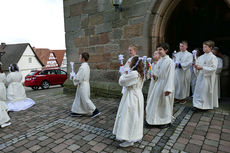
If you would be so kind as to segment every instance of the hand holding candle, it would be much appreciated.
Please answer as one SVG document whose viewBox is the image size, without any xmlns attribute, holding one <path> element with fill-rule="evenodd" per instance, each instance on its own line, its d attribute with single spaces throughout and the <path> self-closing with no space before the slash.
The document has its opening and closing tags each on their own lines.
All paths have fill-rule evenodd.
<svg viewBox="0 0 230 153">
<path fill-rule="evenodd" d="M 70 74 L 70 80 L 72 80 L 75 76 L 76 75 L 74 71 L 74 62 L 70 62 L 71 68 L 72 70 Z"/>
</svg>

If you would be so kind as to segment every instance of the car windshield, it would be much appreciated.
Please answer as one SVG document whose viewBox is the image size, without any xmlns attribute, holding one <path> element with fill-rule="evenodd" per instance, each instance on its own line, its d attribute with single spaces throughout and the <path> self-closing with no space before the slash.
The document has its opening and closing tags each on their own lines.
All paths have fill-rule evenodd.
<svg viewBox="0 0 230 153">
<path fill-rule="evenodd" d="M 37 71 L 32 71 L 27 75 L 29 76 L 33 76 L 36 72 Z"/>
</svg>

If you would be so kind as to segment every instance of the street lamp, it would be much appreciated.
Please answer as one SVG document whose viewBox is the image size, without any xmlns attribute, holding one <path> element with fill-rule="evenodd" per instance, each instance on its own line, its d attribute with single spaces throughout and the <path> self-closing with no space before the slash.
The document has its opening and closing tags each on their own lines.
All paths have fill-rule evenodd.
<svg viewBox="0 0 230 153">
<path fill-rule="evenodd" d="M 115 8 L 115 11 L 122 11 L 122 6 L 121 5 L 123 0 L 112 0 L 112 3 Z"/>
</svg>

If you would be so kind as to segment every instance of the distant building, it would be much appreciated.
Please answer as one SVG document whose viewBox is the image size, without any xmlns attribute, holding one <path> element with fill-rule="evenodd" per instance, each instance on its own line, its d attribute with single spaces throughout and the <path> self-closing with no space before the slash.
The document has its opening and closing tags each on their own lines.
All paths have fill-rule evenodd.
<svg viewBox="0 0 230 153">
<path fill-rule="evenodd" d="M 45 68 L 56 67 L 62 68 L 61 69 L 66 71 L 67 69 L 67 63 L 65 50 L 51 50 L 47 48 L 34 48 L 36 54 L 43 64 Z"/>
<path fill-rule="evenodd" d="M 24 83 L 25 76 L 30 73 L 31 70 L 37 69 L 41 69 L 43 66 L 42 62 L 39 59 L 36 55 L 33 49 L 29 43 L 23 43 L 21 44 L 4 44 L 4 48 L 1 44 L 1 52 L 5 52 L 4 53 L 1 58 L 1 61 L 3 65 L 3 71 L 7 73 L 9 72 L 9 68 L 10 64 L 16 63 L 18 65 L 19 69 L 22 73 L 23 77 L 23 81 Z"/>
</svg>

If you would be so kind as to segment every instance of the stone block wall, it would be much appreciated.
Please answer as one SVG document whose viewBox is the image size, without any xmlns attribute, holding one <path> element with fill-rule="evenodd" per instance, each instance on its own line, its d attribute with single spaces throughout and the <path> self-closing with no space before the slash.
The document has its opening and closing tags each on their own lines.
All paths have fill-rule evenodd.
<svg viewBox="0 0 230 153">
<path fill-rule="evenodd" d="M 69 61 L 75 61 L 75 69 L 77 70 L 79 66 L 79 55 L 83 52 L 87 51 L 90 55 L 89 63 L 91 70 L 91 90 L 97 91 L 100 85 L 102 86 L 107 83 L 106 89 L 108 93 L 110 92 L 116 95 L 116 93 L 120 95 L 121 88 L 118 84 L 118 80 L 120 75 L 118 71 L 120 65 L 118 59 L 118 54 L 125 54 L 125 61 L 129 58 L 128 51 L 128 46 L 131 44 L 136 44 L 139 49 L 138 55 L 149 55 L 148 51 L 146 48 L 146 42 L 143 35 L 144 21 L 147 10 L 151 1 L 149 0 L 124 0 L 122 5 L 124 11 L 120 12 L 115 12 L 114 6 L 112 6 L 111 0 L 64 0 L 64 15 L 65 21 L 66 43 L 66 50 L 68 62 L 68 73 L 70 70 Z M 65 90 L 68 91 L 71 86 L 71 82 L 67 80 Z"/>
</svg>

